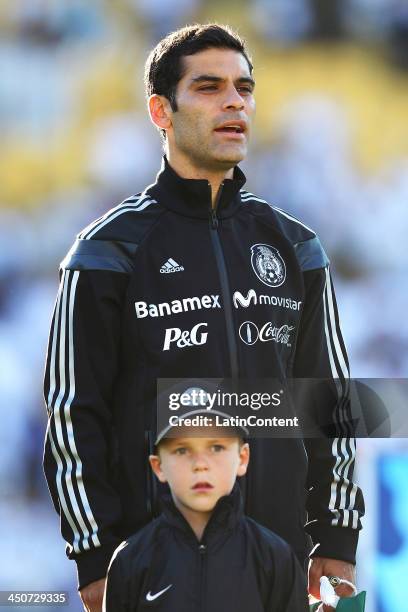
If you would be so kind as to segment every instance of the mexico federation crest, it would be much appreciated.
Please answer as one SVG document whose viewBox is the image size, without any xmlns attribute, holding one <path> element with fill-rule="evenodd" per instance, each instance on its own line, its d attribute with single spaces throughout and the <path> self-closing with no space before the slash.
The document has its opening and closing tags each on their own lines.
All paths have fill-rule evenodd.
<svg viewBox="0 0 408 612">
<path fill-rule="evenodd" d="M 276 248 L 266 244 L 256 244 L 251 247 L 251 263 L 254 271 L 259 280 L 269 287 L 277 287 L 283 284 L 286 278 L 286 266 L 281 256 Z"/>
</svg>

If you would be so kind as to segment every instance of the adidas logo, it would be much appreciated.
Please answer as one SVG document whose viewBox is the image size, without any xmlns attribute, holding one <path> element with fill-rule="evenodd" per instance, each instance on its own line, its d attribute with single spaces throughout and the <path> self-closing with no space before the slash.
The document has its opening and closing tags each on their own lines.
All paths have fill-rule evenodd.
<svg viewBox="0 0 408 612">
<path fill-rule="evenodd" d="M 170 258 L 163 264 L 163 265 L 160 269 L 160 273 L 166 274 L 169 273 L 179 272 L 184 271 L 184 267 L 179 265 L 174 259 Z"/>
</svg>

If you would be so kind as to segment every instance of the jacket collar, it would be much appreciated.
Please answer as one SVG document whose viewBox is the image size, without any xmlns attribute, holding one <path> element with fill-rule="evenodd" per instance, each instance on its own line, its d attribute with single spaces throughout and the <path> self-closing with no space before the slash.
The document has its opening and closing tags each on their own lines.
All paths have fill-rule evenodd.
<svg viewBox="0 0 408 612">
<path fill-rule="evenodd" d="M 202 542 L 206 544 L 215 542 L 228 531 L 232 530 L 236 526 L 243 516 L 243 502 L 239 484 L 236 482 L 231 493 L 220 498 L 215 506 L 209 521 L 203 533 Z M 174 528 L 182 531 L 196 542 L 196 537 L 192 529 L 187 521 L 175 505 L 170 494 L 166 494 L 161 497 L 161 502 L 164 520 Z"/>
<path fill-rule="evenodd" d="M 164 155 L 161 168 L 156 178 L 156 182 L 147 188 L 147 193 L 166 208 L 184 216 L 208 219 L 211 211 L 211 185 L 206 179 L 186 179 L 179 176 L 170 165 Z M 221 186 L 221 192 L 216 213 L 219 218 L 226 218 L 234 215 L 241 203 L 240 196 L 240 190 L 247 180 L 244 174 L 237 165 L 234 169 L 233 178 L 224 180 Z"/>
</svg>

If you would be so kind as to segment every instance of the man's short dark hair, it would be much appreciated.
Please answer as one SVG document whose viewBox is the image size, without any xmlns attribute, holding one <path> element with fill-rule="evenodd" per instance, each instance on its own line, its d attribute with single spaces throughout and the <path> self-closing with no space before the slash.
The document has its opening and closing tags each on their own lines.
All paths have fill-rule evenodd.
<svg viewBox="0 0 408 612">
<path fill-rule="evenodd" d="M 212 23 L 210 24 L 196 24 L 187 26 L 171 33 L 159 42 L 149 55 L 145 67 L 145 88 L 147 97 L 153 94 L 163 95 L 169 100 L 172 110 L 177 112 L 176 91 L 178 83 L 183 76 L 184 68 L 182 60 L 183 56 L 193 55 L 209 48 L 231 49 L 240 53 L 246 58 L 251 75 L 253 70 L 253 66 L 245 48 L 245 41 L 228 26 Z"/>
</svg>

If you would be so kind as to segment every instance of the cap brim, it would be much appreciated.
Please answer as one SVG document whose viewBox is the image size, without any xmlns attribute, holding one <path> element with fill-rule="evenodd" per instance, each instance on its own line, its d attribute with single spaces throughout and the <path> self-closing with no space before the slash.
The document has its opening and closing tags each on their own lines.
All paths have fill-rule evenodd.
<svg viewBox="0 0 408 612">
<path fill-rule="evenodd" d="M 233 418 L 232 416 L 217 410 L 210 410 L 203 408 L 194 410 L 184 414 L 179 417 L 179 421 L 181 426 L 183 420 L 199 415 L 204 415 L 208 416 L 214 415 L 219 416 L 225 419 L 231 420 Z M 154 445 L 158 445 L 163 438 L 168 437 L 167 434 L 173 429 L 177 428 L 180 425 L 172 425 L 170 424 L 167 426 L 158 433 Z M 231 423 L 230 427 L 240 432 L 243 437 L 249 437 L 249 430 L 244 426 Z"/>
</svg>

